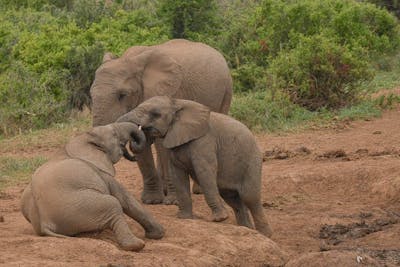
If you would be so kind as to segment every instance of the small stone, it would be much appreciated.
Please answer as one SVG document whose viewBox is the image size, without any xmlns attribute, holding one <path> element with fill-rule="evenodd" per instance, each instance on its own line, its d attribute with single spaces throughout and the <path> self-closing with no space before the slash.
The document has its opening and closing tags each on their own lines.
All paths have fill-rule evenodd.
<svg viewBox="0 0 400 267">
<path fill-rule="evenodd" d="M 287 159 L 289 157 L 288 153 L 284 152 L 282 152 L 275 156 L 276 159 Z"/>
<path fill-rule="evenodd" d="M 322 242 L 322 245 L 321 243 L 319 250 L 320 248 L 321 253 L 323 251 L 329 251 L 330 249 L 329 245 L 327 244 L 325 243 L 327 242 Z"/>
<path fill-rule="evenodd" d="M 382 134 L 382 132 L 380 131 L 377 131 L 373 132 L 373 134 Z"/>
<path fill-rule="evenodd" d="M 360 212 L 359 217 L 363 219 L 365 218 L 369 218 L 373 216 L 374 215 L 370 212 Z"/>
</svg>

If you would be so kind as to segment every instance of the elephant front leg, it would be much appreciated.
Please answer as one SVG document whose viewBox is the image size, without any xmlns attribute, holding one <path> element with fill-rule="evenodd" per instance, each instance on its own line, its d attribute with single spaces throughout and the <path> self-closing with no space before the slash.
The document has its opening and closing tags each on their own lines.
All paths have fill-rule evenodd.
<svg viewBox="0 0 400 267">
<path fill-rule="evenodd" d="M 117 181 L 111 177 L 104 177 L 107 181 L 109 185 L 111 195 L 113 195 L 120 203 L 122 207 L 124 213 L 139 223 L 145 230 L 145 234 L 147 238 L 154 239 L 159 239 L 163 237 L 165 232 L 163 227 L 156 221 L 150 213 L 146 211 L 142 205 Z"/>
<path fill-rule="evenodd" d="M 201 157 L 194 157 L 193 162 L 194 169 L 197 180 L 203 191 L 205 199 L 208 205 L 211 209 L 213 214 L 213 221 L 219 222 L 224 220 L 228 218 L 228 214 L 224 206 L 218 190 L 217 183 L 217 159 L 213 156 L 205 156 Z"/>
<path fill-rule="evenodd" d="M 177 205 L 178 203 L 175 187 L 173 184 L 171 174 L 172 176 L 171 164 L 171 160 L 170 162 L 171 157 L 170 152 L 162 146 L 161 139 L 157 139 L 155 144 L 157 152 L 157 162 L 160 178 L 161 176 L 164 186 L 164 190 L 166 193 L 163 203 L 167 205 L 173 205 L 173 204 Z"/>
<path fill-rule="evenodd" d="M 162 182 L 156 170 L 152 153 L 150 145 L 140 153 L 136 155 L 138 165 L 143 177 L 143 191 L 141 197 L 142 202 L 146 204 L 158 204 L 163 202 L 164 198 L 163 187 Z"/>
<path fill-rule="evenodd" d="M 142 249 L 145 245 L 144 241 L 140 239 L 133 235 L 129 228 L 128 224 L 125 222 L 122 215 L 118 215 L 120 216 L 116 216 L 111 220 L 110 224 L 110 228 L 112 229 L 116 236 L 116 238 L 118 242 L 122 249 L 130 251 L 138 251 Z"/>
<path fill-rule="evenodd" d="M 201 194 L 203 193 L 201 188 L 197 182 L 194 182 L 192 186 L 192 192 L 195 194 Z"/>
<path fill-rule="evenodd" d="M 179 210 L 177 216 L 178 218 L 187 219 L 193 219 L 192 205 L 192 201 L 190 191 L 190 184 L 189 175 L 183 170 L 174 166 L 171 163 L 171 175 L 172 181 L 175 187 Z"/>
</svg>

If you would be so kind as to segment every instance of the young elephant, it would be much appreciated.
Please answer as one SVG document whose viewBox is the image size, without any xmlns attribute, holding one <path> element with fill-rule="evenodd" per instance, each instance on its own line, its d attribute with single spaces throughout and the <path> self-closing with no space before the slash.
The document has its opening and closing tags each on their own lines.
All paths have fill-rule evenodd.
<svg viewBox="0 0 400 267">
<path fill-rule="evenodd" d="M 188 100 L 174 99 L 164 96 L 158 96 L 149 99 L 130 112 L 116 120 L 120 122 L 126 121 L 136 123 L 142 127 L 148 136 L 162 138 L 164 147 L 168 149 L 171 160 L 169 164 L 178 199 L 179 210 L 178 217 L 183 218 L 192 218 L 192 204 L 189 186 L 189 174 L 199 184 L 203 191 L 207 202 L 213 213 L 214 222 L 225 220 L 228 216 L 219 195 L 234 209 L 237 224 L 253 228 L 247 209 L 250 210 L 257 230 L 268 237 L 272 234 L 265 217 L 261 203 L 261 178 L 262 156 L 254 137 L 248 128 L 241 123 L 226 115 L 212 112 L 204 105 Z"/>
<path fill-rule="evenodd" d="M 22 197 L 22 213 L 31 224 L 38 235 L 45 235 L 59 237 L 72 236 L 79 233 L 111 228 L 115 234 L 117 241 L 123 249 L 137 251 L 144 247 L 144 242 L 133 235 L 124 218 L 124 213 L 142 225 L 145 230 L 146 237 L 156 239 L 163 237 L 164 233 L 163 228 L 114 178 L 115 174 L 114 164 L 119 160 L 124 152 L 127 141 L 133 139 L 133 147 L 136 152 L 140 152 L 146 144 L 146 138 L 142 131 L 134 124 L 125 122 L 111 124 L 104 126 L 95 127 L 90 131 L 74 138 L 69 142 L 56 158 L 48 162 L 35 171 L 30 183 L 25 190 Z"/>
</svg>

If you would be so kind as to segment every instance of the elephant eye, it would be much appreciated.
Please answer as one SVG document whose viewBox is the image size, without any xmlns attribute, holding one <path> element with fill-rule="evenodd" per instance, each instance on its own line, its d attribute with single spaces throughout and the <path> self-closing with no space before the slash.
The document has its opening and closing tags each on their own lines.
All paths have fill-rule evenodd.
<svg viewBox="0 0 400 267">
<path fill-rule="evenodd" d="M 156 119 L 157 118 L 161 117 L 161 113 L 158 111 L 152 110 L 154 111 L 150 111 L 150 115 L 151 117 Z"/>
<path fill-rule="evenodd" d="M 121 101 L 127 96 L 127 94 L 122 92 L 118 94 L 118 100 Z"/>
</svg>

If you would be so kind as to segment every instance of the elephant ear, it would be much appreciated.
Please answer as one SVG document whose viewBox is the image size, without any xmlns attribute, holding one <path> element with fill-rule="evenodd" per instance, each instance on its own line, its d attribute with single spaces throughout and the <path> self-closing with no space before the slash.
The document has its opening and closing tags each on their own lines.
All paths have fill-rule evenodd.
<svg viewBox="0 0 400 267">
<path fill-rule="evenodd" d="M 142 82 L 144 90 L 144 98 L 147 99 L 153 96 L 162 95 L 166 95 L 172 97 L 174 97 L 181 85 L 183 78 L 183 69 L 176 61 L 166 54 L 154 49 L 150 49 L 133 58 L 134 63 L 141 68 L 142 74 Z"/>
<path fill-rule="evenodd" d="M 105 63 L 106 62 L 117 58 L 118 57 L 109 52 L 106 52 L 103 57 L 102 63 Z"/>
<path fill-rule="evenodd" d="M 171 148 L 179 146 L 186 143 L 190 141 L 201 137 L 205 135 L 209 130 L 210 109 L 203 105 L 193 101 L 185 100 L 174 100 L 177 107 L 174 119 L 163 141 L 163 146 L 167 148 Z"/>
<path fill-rule="evenodd" d="M 113 165 L 111 161 L 107 156 L 106 152 L 102 151 L 102 148 L 98 146 L 99 142 L 99 137 L 91 132 L 88 132 L 72 139 L 66 146 L 66 151 L 68 155 L 72 158 L 79 159 L 92 165 L 104 172 L 112 176 L 115 176 L 115 170 Z"/>
</svg>

